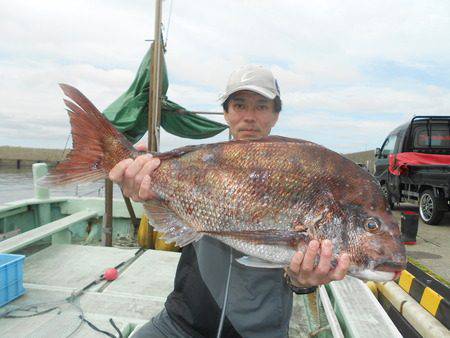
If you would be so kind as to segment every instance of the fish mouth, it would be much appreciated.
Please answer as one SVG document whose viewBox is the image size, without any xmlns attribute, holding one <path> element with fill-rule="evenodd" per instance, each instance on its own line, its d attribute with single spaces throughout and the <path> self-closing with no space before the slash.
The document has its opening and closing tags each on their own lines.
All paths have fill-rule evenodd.
<svg viewBox="0 0 450 338">
<path fill-rule="evenodd" d="M 382 260 L 363 268 L 359 267 L 350 267 L 348 274 L 354 277 L 356 277 L 365 281 L 385 282 L 395 280 L 399 278 L 403 270 L 406 269 L 406 258 L 398 257 L 398 260 Z"/>
<path fill-rule="evenodd" d="M 360 279 L 364 281 L 385 282 L 391 281 L 396 279 L 400 276 L 400 272 L 393 272 L 379 271 L 367 269 L 363 269 L 361 270 L 357 270 L 349 271 L 348 274 L 352 276 Z"/>
<path fill-rule="evenodd" d="M 385 262 L 381 263 L 376 266 L 375 265 L 374 271 L 389 273 L 393 273 L 392 280 L 396 280 L 400 277 L 401 273 L 405 268 L 406 270 L 406 263 L 402 263 L 394 262 L 388 261 L 390 262 Z"/>
<path fill-rule="evenodd" d="M 378 271 L 391 272 L 395 272 L 393 273 L 400 272 L 406 268 L 406 264 L 402 263 L 387 261 L 389 262 L 383 262 L 375 266 L 374 270 Z"/>
</svg>

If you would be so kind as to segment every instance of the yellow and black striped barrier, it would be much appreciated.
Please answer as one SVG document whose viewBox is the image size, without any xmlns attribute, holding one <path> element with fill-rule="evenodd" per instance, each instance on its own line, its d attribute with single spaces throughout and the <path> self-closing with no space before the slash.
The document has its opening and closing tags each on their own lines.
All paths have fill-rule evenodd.
<svg viewBox="0 0 450 338">
<path fill-rule="evenodd" d="M 438 320 L 448 329 L 450 329 L 450 318 L 449 293 L 449 288 L 441 283 L 412 264 L 408 263 L 407 269 L 402 272 L 399 280 L 398 281 L 399 286 L 409 294 L 413 298 L 425 309 Z"/>
</svg>

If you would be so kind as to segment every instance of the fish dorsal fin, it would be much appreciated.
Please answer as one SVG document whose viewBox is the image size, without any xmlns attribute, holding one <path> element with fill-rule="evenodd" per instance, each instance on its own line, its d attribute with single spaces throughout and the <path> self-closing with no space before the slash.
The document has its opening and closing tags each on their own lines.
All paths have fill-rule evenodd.
<svg viewBox="0 0 450 338">
<path fill-rule="evenodd" d="M 269 269 L 278 268 L 283 268 L 287 266 L 284 264 L 277 263 L 271 262 L 264 260 L 251 256 L 244 256 L 235 260 L 241 264 L 249 267 L 262 268 L 271 268 Z"/>
<path fill-rule="evenodd" d="M 156 157 L 163 160 L 179 157 L 188 153 L 199 150 L 205 148 L 213 149 L 228 144 L 237 143 L 235 144 L 256 143 L 298 143 L 302 144 L 305 143 L 313 145 L 317 145 L 316 144 L 300 139 L 296 139 L 279 136 L 270 135 L 256 140 L 234 140 L 209 144 L 190 145 L 182 147 L 165 152 L 157 152 L 151 153 Z"/>
<path fill-rule="evenodd" d="M 203 235 L 187 225 L 170 209 L 161 201 L 145 201 L 144 207 L 150 223 L 155 229 L 157 231 L 163 233 L 162 239 L 168 243 L 174 242 L 178 246 L 182 247 L 200 239 Z"/>
</svg>

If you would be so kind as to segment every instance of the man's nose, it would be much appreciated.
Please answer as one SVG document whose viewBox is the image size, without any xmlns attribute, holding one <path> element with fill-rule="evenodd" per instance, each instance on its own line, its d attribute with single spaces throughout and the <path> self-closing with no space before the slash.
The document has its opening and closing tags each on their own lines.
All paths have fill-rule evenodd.
<svg viewBox="0 0 450 338">
<path fill-rule="evenodd" d="M 255 119 L 256 109 L 252 108 L 254 107 L 250 107 L 246 109 L 244 113 L 244 120 L 247 121 L 254 121 Z"/>
</svg>

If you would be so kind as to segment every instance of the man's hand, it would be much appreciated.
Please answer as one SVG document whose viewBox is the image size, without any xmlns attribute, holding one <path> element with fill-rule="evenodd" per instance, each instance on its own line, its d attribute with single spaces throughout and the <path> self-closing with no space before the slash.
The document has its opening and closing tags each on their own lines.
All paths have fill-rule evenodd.
<svg viewBox="0 0 450 338">
<path fill-rule="evenodd" d="M 124 195 L 131 198 L 134 201 L 138 202 L 158 197 L 151 189 L 151 175 L 156 168 L 160 165 L 160 160 L 157 158 L 153 158 L 151 154 L 139 155 L 134 161 L 132 158 L 123 160 L 113 167 L 109 174 L 109 179 L 121 186 Z M 144 145 L 139 145 L 135 148 L 140 151 L 147 151 L 147 147 Z"/>
<path fill-rule="evenodd" d="M 308 287 L 326 284 L 335 280 L 342 280 L 346 275 L 350 262 L 348 254 L 344 253 L 339 257 L 337 266 L 333 269 L 331 268 L 332 248 L 332 243 L 328 240 L 324 240 L 321 244 L 316 240 L 312 240 L 309 244 L 305 253 L 300 252 L 300 251 L 295 254 L 287 270 L 287 272 L 291 279 L 292 284 L 299 287 Z M 314 268 L 314 262 L 321 246 L 320 259 L 318 265 Z"/>
</svg>

